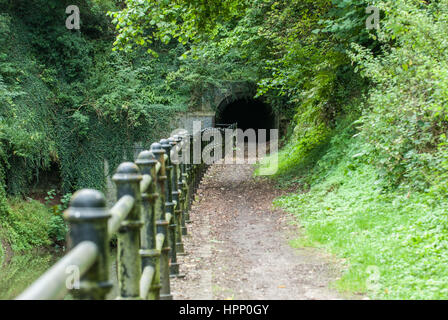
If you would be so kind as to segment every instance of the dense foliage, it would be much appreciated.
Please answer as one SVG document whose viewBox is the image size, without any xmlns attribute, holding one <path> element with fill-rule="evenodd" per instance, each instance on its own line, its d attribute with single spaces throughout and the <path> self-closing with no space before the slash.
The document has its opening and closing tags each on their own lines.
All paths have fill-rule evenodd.
<svg viewBox="0 0 448 320">
<path fill-rule="evenodd" d="M 317 241 L 350 260 L 350 269 L 341 281 L 342 288 L 361 291 L 367 290 L 370 266 L 379 267 L 379 288 L 369 294 L 376 297 L 409 298 L 447 298 L 446 277 L 448 226 L 446 221 L 448 164 L 447 136 L 447 36 L 448 1 L 388 0 L 300 0 L 284 1 L 264 0 L 242 1 L 140 1 L 128 0 L 126 8 L 112 15 L 119 31 L 115 47 L 127 51 L 157 39 L 167 42 L 176 37 L 188 50 L 182 55 L 182 66 L 176 74 L 176 78 L 196 81 L 198 87 L 207 83 L 218 85 L 221 80 L 234 81 L 246 79 L 257 84 L 259 96 L 263 96 L 284 117 L 292 120 L 286 145 L 280 153 L 279 170 L 276 177 L 281 184 L 298 184 L 300 193 L 278 199 L 276 203 L 297 215 L 312 242 Z M 380 27 L 369 31 L 366 27 L 369 5 L 380 9 Z"/>
<path fill-rule="evenodd" d="M 349 112 L 330 135 L 330 139 L 310 149 L 302 147 L 307 141 L 293 139 L 280 155 L 280 181 L 291 183 L 291 176 L 302 186 L 300 193 L 278 199 L 276 204 L 297 215 L 306 229 L 308 243 L 320 243 L 340 255 L 349 259 L 349 269 L 338 284 L 342 289 L 365 292 L 376 298 L 421 298 L 444 299 L 448 296 L 446 277 L 448 227 L 447 214 L 447 163 L 448 155 L 446 147 L 447 113 L 445 92 L 448 88 L 446 84 L 446 25 L 448 1 L 439 1 L 428 4 L 418 1 L 381 1 L 376 4 L 384 11 L 380 30 L 372 38 L 376 42 L 369 46 L 359 41 L 352 41 L 347 49 L 348 55 L 356 71 L 369 82 L 365 96 L 353 108 L 358 112 Z M 369 285 L 372 267 L 377 268 L 377 282 L 373 287 Z"/>
<path fill-rule="evenodd" d="M 90 187 L 105 190 L 105 176 L 111 174 L 121 160 L 133 159 L 135 143 L 146 145 L 168 133 L 176 112 L 184 110 L 188 102 L 188 88 L 177 87 L 167 79 L 168 74 L 178 69 L 177 57 L 183 52 L 181 45 L 164 46 L 155 44 L 164 54 L 155 59 L 143 49 L 127 54 L 112 51 L 114 29 L 106 13 L 110 10 L 115 10 L 120 3 L 110 0 L 84 0 L 76 2 L 81 14 L 81 30 L 68 30 L 65 25 L 66 7 L 74 3 L 68 1 L 48 0 L 0 0 L 0 222 L 3 238 L 8 240 L 13 249 L 23 249 L 46 243 L 45 239 L 60 240 L 64 238 L 64 226 L 59 216 L 36 213 L 50 229 L 49 238 L 43 233 L 31 233 L 37 240 L 31 240 L 20 231 L 27 225 L 19 225 L 21 220 L 11 223 L 15 212 L 6 201 L 7 196 L 34 196 L 37 189 L 41 200 L 49 189 L 55 188 L 60 196 L 81 188 Z M 109 172 L 105 172 L 104 160 L 107 160 Z M 44 186 L 49 180 L 58 184 Z"/>
<path fill-rule="evenodd" d="M 376 297 L 447 298 L 448 292 L 443 280 L 446 276 L 448 227 L 446 219 L 448 164 L 447 120 L 448 65 L 447 40 L 448 0 L 429 1 L 409 0 L 250 0 L 208 0 L 170 1 L 148 0 L 79 0 L 82 17 L 81 31 L 67 31 L 63 23 L 67 1 L 0 1 L 0 180 L 0 219 L 9 219 L 6 194 L 22 194 L 39 179 L 39 175 L 55 163 L 59 169 L 64 193 L 80 187 L 103 187 L 105 158 L 112 168 L 125 157 L 132 157 L 132 142 L 146 142 L 162 133 L 177 110 L 195 106 L 215 89 L 244 81 L 256 86 L 258 94 L 291 124 L 282 149 L 276 178 L 280 184 L 297 184 L 299 193 L 278 199 L 275 203 L 297 215 L 312 243 L 319 242 L 350 261 L 350 268 L 341 281 L 341 288 L 365 292 L 369 266 L 378 266 L 380 289 L 370 293 Z M 379 29 L 366 29 L 367 6 L 375 6 L 381 10 Z"/>
</svg>

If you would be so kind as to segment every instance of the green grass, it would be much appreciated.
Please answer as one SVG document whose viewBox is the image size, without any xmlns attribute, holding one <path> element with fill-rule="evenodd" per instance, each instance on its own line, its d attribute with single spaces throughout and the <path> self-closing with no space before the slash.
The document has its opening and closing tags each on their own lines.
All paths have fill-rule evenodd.
<svg viewBox="0 0 448 320">
<path fill-rule="evenodd" d="M 0 244 L 0 264 L 3 264 L 4 259 L 5 255 L 3 247 L 1 243 Z"/>
<path fill-rule="evenodd" d="M 382 186 L 376 167 L 360 160 L 354 155 L 359 153 L 360 146 L 347 130 L 335 135 L 322 157 L 310 168 L 304 171 L 300 164 L 296 168 L 296 177 L 309 184 L 308 190 L 277 198 L 274 204 L 293 214 L 304 229 L 304 237 L 292 241 L 291 245 L 296 247 L 313 245 L 321 246 L 340 257 L 346 259 L 348 266 L 347 270 L 335 284 L 339 290 L 366 294 L 372 298 L 383 299 L 448 299 L 448 214 L 448 201 L 435 199 L 431 194 L 414 192 L 409 189 L 386 191 Z M 281 173 L 275 177 L 280 183 L 284 183 L 284 177 Z"/>
<path fill-rule="evenodd" d="M 368 266 L 377 266 L 380 272 L 379 284 L 381 289 L 369 294 L 375 298 L 419 299 L 424 298 L 437 299 L 448 298 L 448 284 L 446 280 L 448 273 L 446 266 L 448 262 L 447 242 L 448 238 L 446 213 L 447 203 L 433 204 L 427 202 L 427 196 L 420 194 L 403 195 L 395 194 L 384 195 L 375 189 L 374 170 L 367 165 L 355 171 L 336 191 L 328 192 L 333 179 L 344 176 L 340 172 L 336 172 L 325 181 L 312 187 L 310 193 L 289 195 L 276 200 L 275 204 L 294 214 L 305 228 L 307 238 L 323 245 L 331 251 L 349 260 L 350 266 L 347 272 L 338 283 L 338 287 L 343 290 L 367 292 Z"/>
<path fill-rule="evenodd" d="M 61 256 L 55 252 L 43 250 L 33 250 L 23 254 L 14 255 L 8 263 L 9 264 L 0 265 L 0 300 L 4 300 L 13 299 L 17 296 L 36 280 L 56 262 Z"/>
<path fill-rule="evenodd" d="M 28 250 L 35 248 L 48 246 L 52 243 L 51 234 L 53 214 L 46 206 L 35 200 L 26 201 L 19 198 L 13 198 L 8 200 L 9 208 L 8 213 L 0 218 L 0 226 L 1 224 L 0 236 L 3 240 L 9 243 L 13 252 Z"/>
<path fill-rule="evenodd" d="M 299 248 L 310 247 L 315 246 L 315 243 L 311 241 L 308 237 L 302 235 L 298 237 L 289 241 L 289 245 L 293 248 Z"/>
</svg>

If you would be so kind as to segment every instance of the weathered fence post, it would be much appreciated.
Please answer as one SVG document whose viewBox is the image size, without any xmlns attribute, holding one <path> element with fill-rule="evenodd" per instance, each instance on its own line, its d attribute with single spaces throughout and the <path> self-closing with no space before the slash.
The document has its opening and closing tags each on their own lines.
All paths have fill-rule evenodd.
<svg viewBox="0 0 448 320">
<path fill-rule="evenodd" d="M 184 248 L 182 240 L 182 219 L 183 207 L 182 196 L 183 198 L 182 186 L 179 181 L 182 179 L 182 174 L 180 165 L 181 153 L 181 148 L 180 144 L 181 140 L 178 135 L 175 135 L 169 139 L 172 149 L 172 161 L 173 169 L 172 174 L 173 200 L 177 202 L 174 208 L 175 215 L 176 233 L 176 254 L 184 253 Z"/>
<path fill-rule="evenodd" d="M 187 235 L 186 216 L 188 210 L 188 205 L 189 193 L 187 180 L 188 178 L 186 167 L 187 169 L 187 165 L 185 162 L 184 156 L 184 152 L 185 148 L 184 147 L 187 143 L 187 137 L 185 134 L 178 137 L 178 143 L 180 146 L 180 157 L 181 161 L 179 165 L 180 170 L 179 179 L 179 188 L 181 191 L 181 210 L 180 229 L 181 235 Z M 185 250 L 182 244 L 182 253 L 185 253 Z"/>
<path fill-rule="evenodd" d="M 142 270 L 149 266 L 154 269 L 154 274 L 147 298 L 150 300 L 156 300 L 160 299 L 160 252 L 156 250 L 156 235 L 157 231 L 156 224 L 156 213 L 155 202 L 159 195 L 156 190 L 157 180 L 156 164 L 158 162 L 153 153 L 149 151 L 142 151 L 138 156 L 136 163 L 139 167 L 142 174 L 151 176 L 152 181 L 147 190 L 141 194 L 143 206 L 143 227 L 141 231 L 141 248 L 140 253 L 142 260 Z"/>
<path fill-rule="evenodd" d="M 67 247 L 71 249 L 83 241 L 90 241 L 96 244 L 99 253 L 96 261 L 92 267 L 81 277 L 80 288 L 71 291 L 74 296 L 79 299 L 87 299 L 104 300 L 107 294 L 113 285 L 109 278 L 109 241 L 107 227 L 107 223 L 110 216 L 106 208 L 106 203 L 104 195 L 99 191 L 88 189 L 83 189 L 75 193 L 72 197 L 69 208 L 65 211 L 64 216 L 69 224 L 69 230 Z"/>
<path fill-rule="evenodd" d="M 186 223 L 190 223 L 190 211 L 192 204 L 195 192 L 194 185 L 195 170 L 194 157 L 194 147 L 193 149 L 194 141 L 194 136 L 192 133 L 189 137 L 189 142 L 190 146 L 189 153 L 188 177 L 189 191 L 190 192 L 188 202 L 188 212 L 186 216 Z"/>
<path fill-rule="evenodd" d="M 161 252 L 160 261 L 160 275 L 161 281 L 160 300 L 171 300 L 172 296 L 170 290 L 170 277 L 169 256 L 170 252 L 169 239 L 169 228 L 168 230 L 169 222 L 166 218 L 166 180 L 167 182 L 166 170 L 165 151 L 159 143 L 153 143 L 151 146 L 151 151 L 161 165 L 161 167 L 157 176 L 156 191 L 159 195 L 156 200 L 155 204 L 156 216 L 157 222 L 156 220 L 157 234 L 161 233 L 165 236 Z"/>
<path fill-rule="evenodd" d="M 195 189 L 198 189 L 205 170 L 205 165 L 202 155 L 203 157 L 203 153 L 206 142 L 202 140 L 203 130 L 199 132 L 199 137 L 198 137 L 200 144 L 201 148 L 200 149 L 201 157 L 201 161 L 199 165 L 198 163 L 198 169 L 197 180 L 196 185 L 197 183 L 197 188 Z"/>
<path fill-rule="evenodd" d="M 139 253 L 140 245 L 140 229 L 143 224 L 141 220 L 141 202 L 140 183 L 142 176 L 137 166 L 131 162 L 125 162 L 118 167 L 113 179 L 117 186 L 117 200 L 126 195 L 132 196 L 135 200 L 133 208 L 122 223 L 118 232 L 117 264 L 118 274 L 119 299 L 140 299 L 141 258 Z"/>
<path fill-rule="evenodd" d="M 176 240 L 176 223 L 174 211 L 173 192 L 173 167 L 171 159 L 171 151 L 172 145 L 168 139 L 161 139 L 160 143 L 162 147 L 165 151 L 168 156 L 166 167 L 166 173 L 167 177 L 166 184 L 166 211 L 170 214 L 169 235 L 169 241 L 171 249 L 170 274 L 171 276 L 175 276 L 179 274 L 179 264 L 177 263 Z"/>
<path fill-rule="evenodd" d="M 201 163 L 197 163 L 194 166 L 194 189 L 193 194 L 197 194 L 196 193 L 198 189 L 200 172 Z M 198 131 L 195 135 L 194 140 L 194 144 L 198 143 L 201 144 L 200 150 L 199 148 L 201 162 L 202 162 L 202 142 L 201 139 L 202 135 L 200 131 Z"/>
</svg>

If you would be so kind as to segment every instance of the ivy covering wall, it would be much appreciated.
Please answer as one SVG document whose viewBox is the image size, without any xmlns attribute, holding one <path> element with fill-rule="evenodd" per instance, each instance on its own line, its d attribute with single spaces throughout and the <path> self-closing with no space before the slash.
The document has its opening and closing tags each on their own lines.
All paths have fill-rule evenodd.
<svg viewBox="0 0 448 320">
<path fill-rule="evenodd" d="M 187 110 L 189 102 L 189 89 L 170 82 L 168 75 L 178 70 L 178 57 L 184 51 L 181 44 L 166 45 L 156 44 L 152 47 L 162 53 L 159 58 L 155 58 L 143 49 L 127 54 L 111 51 L 114 40 L 114 27 L 107 16 L 108 10 L 117 10 L 120 3 L 115 1 L 77 1 L 80 10 L 81 30 L 68 30 L 65 25 L 67 7 L 73 1 L 47 0 L 0 0 L 0 236 L 16 249 L 27 249 L 49 241 L 33 241 L 32 237 L 45 240 L 47 232 L 33 233 L 25 222 L 16 218 L 17 213 L 8 198 L 27 199 L 46 176 L 54 176 L 59 180 L 58 193 L 65 194 L 83 188 L 105 189 L 104 160 L 107 160 L 111 174 L 121 161 L 134 159 L 134 143 L 142 143 L 146 146 L 170 132 L 176 113 Z M 41 216 L 43 230 L 47 230 L 51 223 L 48 213 Z"/>
</svg>

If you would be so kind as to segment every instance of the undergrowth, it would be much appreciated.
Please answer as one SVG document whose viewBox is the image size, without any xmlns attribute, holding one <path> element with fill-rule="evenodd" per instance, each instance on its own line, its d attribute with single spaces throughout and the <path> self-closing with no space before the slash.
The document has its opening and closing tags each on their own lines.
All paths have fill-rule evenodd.
<svg viewBox="0 0 448 320">
<path fill-rule="evenodd" d="M 371 298 L 394 299 L 448 299 L 448 286 L 446 282 L 448 257 L 448 218 L 446 214 L 448 201 L 436 198 L 429 192 L 414 191 L 410 189 L 384 190 L 383 183 L 377 167 L 366 162 L 359 154 L 363 147 L 361 140 L 357 137 L 353 128 L 344 124 L 336 130 L 331 140 L 319 149 L 326 150 L 319 159 L 314 155 L 307 159 L 295 159 L 298 163 L 289 169 L 295 172 L 301 184 L 297 193 L 275 199 L 274 204 L 293 214 L 305 230 L 305 238 L 295 244 L 322 246 L 338 256 L 347 259 L 347 270 L 335 284 L 340 290 L 368 294 Z M 292 160 L 284 155 L 289 149 L 285 148 L 280 154 L 279 167 Z M 285 177 L 284 172 L 280 169 L 275 179 L 282 185 Z M 309 165 L 310 158 L 314 161 L 314 165 Z"/>
<path fill-rule="evenodd" d="M 24 201 L 22 198 L 12 198 L 8 200 L 9 210 L 9 214 L 0 217 L 1 230 L 0 231 L 0 237 L 9 243 L 13 252 L 31 249 L 35 247 L 43 247 L 51 245 L 55 239 L 56 234 L 54 230 L 60 229 L 53 225 L 58 222 L 54 217 L 54 213 L 45 205 L 35 200 Z"/>
<path fill-rule="evenodd" d="M 337 284 L 339 289 L 367 293 L 371 298 L 392 299 L 448 299 L 447 269 L 448 255 L 447 175 L 448 167 L 447 118 L 447 76 L 448 72 L 446 42 L 448 11 L 448 0 L 429 2 L 397 0 L 380 0 L 375 4 L 382 11 L 381 28 L 367 37 L 374 41 L 368 45 L 351 37 L 344 50 L 355 73 L 367 81 L 358 96 L 348 93 L 351 86 L 344 86 L 339 104 L 315 94 L 314 82 L 308 80 L 311 89 L 303 93 L 298 105 L 288 146 L 278 153 L 278 171 L 273 177 L 282 188 L 292 183 L 297 186 L 296 193 L 275 199 L 275 204 L 295 215 L 304 228 L 307 239 L 298 241 L 322 246 L 346 260 L 349 267 Z M 334 35 L 342 37 L 346 24 L 342 23 L 345 18 L 358 25 L 349 15 L 331 22 Z M 327 108 L 322 114 L 317 112 L 316 106 L 337 106 L 337 118 Z M 332 121 L 313 116 L 313 114 L 329 116 Z M 330 98 L 341 90 L 331 90 Z"/>
</svg>

